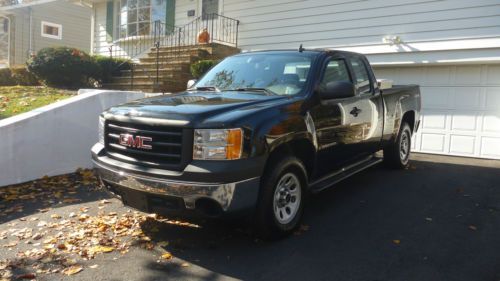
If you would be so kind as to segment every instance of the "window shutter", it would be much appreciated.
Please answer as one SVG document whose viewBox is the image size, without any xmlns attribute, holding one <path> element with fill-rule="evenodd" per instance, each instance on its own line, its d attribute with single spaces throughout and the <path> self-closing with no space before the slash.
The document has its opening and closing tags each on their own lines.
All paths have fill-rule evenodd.
<svg viewBox="0 0 500 281">
<path fill-rule="evenodd" d="M 114 19 L 114 5 L 113 1 L 107 1 L 106 21 L 106 40 L 107 42 L 111 42 L 113 41 Z"/>
<path fill-rule="evenodd" d="M 166 7 L 166 17 L 165 21 L 167 25 L 167 27 L 171 27 L 175 26 L 175 0 L 167 0 Z"/>
</svg>

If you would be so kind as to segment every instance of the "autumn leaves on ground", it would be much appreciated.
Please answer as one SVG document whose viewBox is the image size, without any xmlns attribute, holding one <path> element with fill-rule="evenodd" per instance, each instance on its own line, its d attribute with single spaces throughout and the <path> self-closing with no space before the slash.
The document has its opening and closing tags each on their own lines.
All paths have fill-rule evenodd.
<svg viewBox="0 0 500 281">
<path fill-rule="evenodd" d="M 30 183 L 7 187 L 0 189 L 0 222 L 8 226 L 0 229 L 0 280 L 38 279 L 42 278 L 48 280 L 55 278 L 49 275 L 73 275 L 85 270 L 93 270 L 100 266 L 93 260 L 100 255 L 113 255 L 112 259 L 118 259 L 127 253 L 131 247 L 138 247 L 151 251 L 151 255 L 157 255 L 157 263 L 168 262 L 173 256 L 164 249 L 169 243 L 154 238 L 163 224 L 175 224 L 190 227 L 199 227 L 186 222 L 172 221 L 152 215 L 148 215 L 127 209 L 120 213 L 107 210 L 112 204 L 121 204 L 116 200 L 106 199 L 102 192 L 94 192 L 98 182 L 91 170 L 81 170 L 74 174 L 54 177 L 47 177 Z M 78 209 L 69 213 L 63 213 L 64 206 L 80 204 Z M 86 207 L 86 201 L 93 202 L 92 207 Z M 102 198 L 92 198 L 99 193 Z"/>
</svg>

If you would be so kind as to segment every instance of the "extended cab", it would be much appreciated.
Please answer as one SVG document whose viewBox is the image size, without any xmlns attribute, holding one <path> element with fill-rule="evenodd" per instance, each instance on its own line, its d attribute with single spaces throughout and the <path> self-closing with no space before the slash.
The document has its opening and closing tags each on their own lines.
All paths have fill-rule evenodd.
<svg viewBox="0 0 500 281">
<path fill-rule="evenodd" d="M 269 51 L 245 53 L 226 58 L 212 69 L 185 92 L 139 100 L 111 108 L 100 115 L 100 140 L 92 149 L 92 158 L 104 186 L 128 205 L 143 211 L 164 214 L 184 214 L 195 212 L 210 216 L 250 212 L 259 234 L 266 237 L 279 236 L 290 232 L 298 225 L 302 215 L 307 194 L 321 191 L 341 180 L 382 161 L 374 154 L 383 149 L 383 160 L 392 167 L 404 168 L 408 165 L 412 135 L 418 130 L 421 104 L 419 86 L 394 86 L 384 90 L 377 81 L 367 60 L 363 55 L 340 51 L 302 49 L 298 51 Z"/>
</svg>

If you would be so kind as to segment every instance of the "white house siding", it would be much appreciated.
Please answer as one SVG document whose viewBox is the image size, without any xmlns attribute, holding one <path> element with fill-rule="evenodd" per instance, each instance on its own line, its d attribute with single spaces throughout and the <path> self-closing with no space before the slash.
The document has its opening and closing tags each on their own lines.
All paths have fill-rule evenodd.
<svg viewBox="0 0 500 281">
<path fill-rule="evenodd" d="M 74 47 L 89 52 L 91 48 L 90 37 L 91 25 L 90 21 L 91 17 L 91 9 L 63 1 L 59 1 L 10 10 L 8 13 L 11 20 L 11 65 L 20 65 L 24 64 L 29 56 L 30 48 L 30 34 L 32 51 L 36 52 L 41 49 L 47 47 L 63 46 Z M 41 36 L 41 22 L 44 21 L 62 25 L 62 40 L 47 38 Z M 30 28 L 30 9 L 32 9 L 32 20 Z"/>
<path fill-rule="evenodd" d="M 65 1 L 54 2 L 33 6 L 33 49 L 38 50 L 47 47 L 61 46 L 74 47 L 89 52 L 91 48 L 91 10 L 90 8 L 78 5 Z M 62 38 L 61 40 L 44 37 L 41 36 L 41 21 L 62 25 Z"/>
<path fill-rule="evenodd" d="M 240 19 L 240 46 L 244 49 L 269 49 L 298 47 L 300 43 L 310 47 L 330 47 L 375 44 L 382 44 L 382 37 L 389 35 L 399 35 L 404 42 L 442 39 L 488 37 L 500 34 L 500 2 L 496 0 L 432 0 L 369 0 L 357 1 L 335 0 L 313 0 L 301 1 L 279 0 L 272 1 L 256 0 L 251 1 L 241 0 L 225 0 L 220 2 L 221 11 L 225 16 Z M 186 10 L 195 9 L 198 16 L 200 12 L 200 0 L 178 0 L 176 7 L 176 23 L 180 25 L 189 21 Z"/>
</svg>

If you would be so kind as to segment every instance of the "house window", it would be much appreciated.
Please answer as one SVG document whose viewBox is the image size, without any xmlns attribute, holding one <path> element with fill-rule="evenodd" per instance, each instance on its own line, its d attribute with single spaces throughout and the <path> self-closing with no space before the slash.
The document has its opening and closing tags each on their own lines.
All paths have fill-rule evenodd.
<svg viewBox="0 0 500 281">
<path fill-rule="evenodd" d="M 62 25 L 43 21 L 41 23 L 41 36 L 44 37 L 48 38 L 61 40 L 62 38 Z"/>
<path fill-rule="evenodd" d="M 217 0 L 202 0 L 202 11 L 203 19 L 216 18 L 218 13 L 219 13 L 219 1 Z"/>
<path fill-rule="evenodd" d="M 120 0 L 120 14 L 119 19 L 120 25 L 119 34 L 121 38 L 133 36 L 148 35 L 152 34 L 153 30 L 153 22 L 158 21 L 165 22 L 166 16 L 166 0 Z"/>
</svg>

